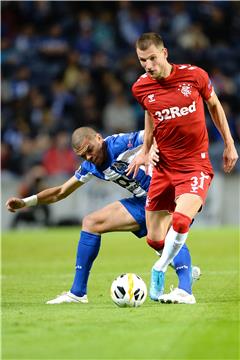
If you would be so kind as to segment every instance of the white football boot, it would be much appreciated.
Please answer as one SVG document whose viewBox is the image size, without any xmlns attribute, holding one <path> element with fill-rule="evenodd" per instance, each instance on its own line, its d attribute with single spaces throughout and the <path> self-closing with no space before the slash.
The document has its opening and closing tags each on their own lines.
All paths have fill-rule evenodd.
<svg viewBox="0 0 240 360">
<path fill-rule="evenodd" d="M 79 297 L 73 294 L 69 291 L 57 296 L 55 299 L 47 301 L 46 304 L 54 304 L 71 303 L 88 303 L 88 300 L 87 295 L 85 295 L 81 297 Z"/>
<path fill-rule="evenodd" d="M 192 294 L 187 293 L 185 290 L 177 288 L 174 288 L 170 293 L 161 295 L 158 299 L 161 303 L 171 304 L 169 303 L 178 304 L 195 304 L 196 302 L 194 295 Z"/>
<path fill-rule="evenodd" d="M 201 274 L 202 276 L 201 269 L 197 266 L 192 266 L 192 283 L 193 283 L 200 279 Z"/>
</svg>

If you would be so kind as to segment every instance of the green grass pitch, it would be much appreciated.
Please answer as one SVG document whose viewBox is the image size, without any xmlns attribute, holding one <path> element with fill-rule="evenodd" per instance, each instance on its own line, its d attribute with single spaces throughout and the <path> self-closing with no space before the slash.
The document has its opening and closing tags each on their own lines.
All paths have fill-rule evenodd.
<svg viewBox="0 0 240 360">
<path fill-rule="evenodd" d="M 238 299 L 239 295 L 238 250 L 239 233 L 236 228 L 207 229 L 207 230 L 192 229 L 187 243 L 191 250 L 193 263 L 201 267 L 203 275 L 193 288 L 197 301 L 197 305 L 166 305 L 153 302 L 148 299 L 140 308 L 118 308 L 110 299 L 110 284 L 116 276 L 124 272 L 136 272 L 149 286 L 150 269 L 157 258 L 154 252 L 148 247 L 143 239 L 137 239 L 130 233 L 114 233 L 103 235 L 102 248 L 91 272 L 88 290 L 89 304 L 44 305 L 46 301 L 69 289 L 73 279 L 76 247 L 78 242 L 79 228 L 57 228 L 59 229 L 25 230 L 2 233 L 2 359 L 186 359 L 239 359 L 239 316 Z M 166 290 L 172 284 L 177 285 L 175 272 L 170 268 L 166 280 Z"/>
</svg>

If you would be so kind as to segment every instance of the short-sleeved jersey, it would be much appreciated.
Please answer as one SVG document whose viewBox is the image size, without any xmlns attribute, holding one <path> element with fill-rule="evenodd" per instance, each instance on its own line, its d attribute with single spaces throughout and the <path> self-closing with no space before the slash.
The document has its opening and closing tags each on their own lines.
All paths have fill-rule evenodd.
<svg viewBox="0 0 240 360">
<path fill-rule="evenodd" d="M 144 131 L 134 132 L 135 133 L 119 134 L 110 136 L 104 139 L 107 151 L 107 160 L 102 167 L 97 166 L 90 162 L 84 161 L 75 173 L 75 177 L 80 181 L 84 183 L 88 182 L 93 176 L 106 181 L 111 181 L 130 191 L 134 196 L 139 197 L 146 196 L 151 178 L 151 176 L 145 174 L 145 167 L 140 168 L 136 178 L 132 178 L 132 176 L 126 176 L 126 170 L 129 164 L 139 152 L 143 142 Z"/>
<path fill-rule="evenodd" d="M 202 69 L 198 67 L 190 65 L 180 65 L 172 64 L 173 68 L 171 73 L 168 77 L 158 80 L 153 79 L 146 73 L 141 76 L 133 85 L 132 90 L 133 94 L 142 107 L 151 114 L 154 124 L 154 136 L 158 144 L 160 159 L 159 165 L 182 171 L 193 171 L 201 168 L 207 171 L 212 171 L 212 167 L 208 155 L 208 147 L 209 143 L 205 120 L 204 107 L 203 100 L 208 100 L 213 93 L 213 88 L 207 73 Z"/>
</svg>

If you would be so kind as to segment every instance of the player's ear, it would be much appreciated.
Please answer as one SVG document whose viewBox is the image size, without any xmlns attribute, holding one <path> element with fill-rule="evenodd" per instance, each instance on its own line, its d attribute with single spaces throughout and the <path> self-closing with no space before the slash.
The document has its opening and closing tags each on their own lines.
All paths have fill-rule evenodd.
<svg viewBox="0 0 240 360">
<path fill-rule="evenodd" d="M 168 52 L 167 48 L 163 48 L 164 57 L 167 59 L 168 57 Z"/>
<path fill-rule="evenodd" d="M 96 140 L 101 141 L 103 139 L 101 134 L 99 133 L 97 133 L 96 136 Z"/>
</svg>

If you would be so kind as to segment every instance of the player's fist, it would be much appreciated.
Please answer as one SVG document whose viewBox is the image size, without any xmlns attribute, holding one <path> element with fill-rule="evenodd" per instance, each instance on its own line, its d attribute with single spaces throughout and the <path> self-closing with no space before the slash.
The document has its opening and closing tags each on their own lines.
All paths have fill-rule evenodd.
<svg viewBox="0 0 240 360">
<path fill-rule="evenodd" d="M 13 212 L 17 212 L 15 211 L 21 208 L 25 207 L 25 204 L 23 200 L 19 198 L 13 197 L 11 197 L 11 198 L 7 200 L 6 204 L 6 208 L 7 206 L 8 211 Z"/>
<path fill-rule="evenodd" d="M 236 148 L 235 148 L 234 144 L 229 144 L 231 145 L 226 146 L 223 153 L 223 166 L 224 170 L 226 173 L 230 173 L 234 167 L 238 159 L 238 156 Z"/>
</svg>

